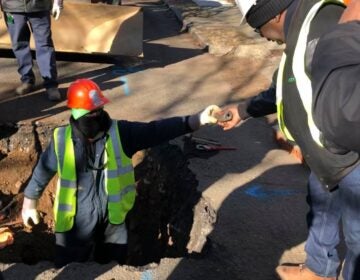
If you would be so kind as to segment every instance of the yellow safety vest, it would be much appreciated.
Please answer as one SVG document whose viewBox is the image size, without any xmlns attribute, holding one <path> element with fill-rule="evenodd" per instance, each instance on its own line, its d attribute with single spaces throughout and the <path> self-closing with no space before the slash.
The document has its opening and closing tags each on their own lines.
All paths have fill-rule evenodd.
<svg viewBox="0 0 360 280">
<path fill-rule="evenodd" d="M 113 119 L 109 132 L 109 136 L 105 145 L 104 162 L 107 164 L 104 170 L 105 178 L 105 188 L 108 198 L 107 204 L 110 224 L 119 224 L 123 223 L 128 212 L 132 208 L 134 204 L 136 194 L 134 173 L 131 158 L 127 157 L 124 152 L 121 143 L 116 121 Z M 55 128 L 54 133 L 55 151 L 57 159 L 58 173 L 59 178 L 57 188 L 54 206 L 55 232 L 65 232 L 70 230 L 73 226 L 77 203 L 76 197 L 77 191 L 77 184 L 74 147 L 71 135 L 71 126 Z"/>
<path fill-rule="evenodd" d="M 321 0 L 312 6 L 305 19 L 301 27 L 293 56 L 292 70 L 294 74 L 297 89 L 307 114 L 308 124 L 313 139 L 319 146 L 323 146 L 320 140 L 320 136 L 321 134 L 314 122 L 312 114 L 312 88 L 311 81 L 306 72 L 305 61 L 305 54 L 307 46 L 307 39 L 309 32 L 311 23 L 318 11 L 325 5 L 331 3 L 340 4 L 344 4 L 344 1 L 332 0 Z M 289 140 L 295 141 L 286 127 L 284 120 L 283 111 L 282 93 L 284 69 L 286 61 L 286 55 L 284 51 L 281 59 L 278 72 L 276 91 L 277 115 L 280 129 Z"/>
</svg>

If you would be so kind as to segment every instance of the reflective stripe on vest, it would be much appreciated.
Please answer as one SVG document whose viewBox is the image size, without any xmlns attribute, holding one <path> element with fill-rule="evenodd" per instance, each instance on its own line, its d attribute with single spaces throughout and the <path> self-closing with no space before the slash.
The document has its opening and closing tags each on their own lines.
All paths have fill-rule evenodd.
<svg viewBox="0 0 360 280">
<path fill-rule="evenodd" d="M 106 167 L 104 171 L 105 177 L 105 189 L 108 196 L 108 210 L 110 223 L 115 224 L 120 224 L 124 222 L 127 212 L 133 207 L 135 199 L 135 179 L 131 159 L 127 157 L 123 151 L 117 126 L 117 122 L 113 121 L 109 131 L 110 137 L 107 139 L 105 147 L 104 160 Z M 55 232 L 64 232 L 70 230 L 73 226 L 76 207 L 76 180 L 75 153 L 73 143 L 71 136 L 71 126 L 59 128 L 54 130 L 55 147 L 58 163 L 58 172 L 59 176 L 58 185 L 54 208 L 55 218 Z"/>
<path fill-rule="evenodd" d="M 59 180 L 58 180 L 54 206 L 55 232 L 64 232 L 69 230 L 73 227 L 75 212 L 76 214 L 76 193 L 77 189 L 76 187 L 75 158 L 70 126 L 62 127 L 54 129 L 54 137 L 55 151 L 58 163 L 58 174 Z"/>
<path fill-rule="evenodd" d="M 313 139 L 319 146 L 323 146 L 320 140 L 321 133 L 313 121 L 312 110 L 312 88 L 311 81 L 306 73 L 305 60 L 305 54 L 307 46 L 307 40 L 312 20 L 323 5 L 331 3 L 338 4 L 343 4 L 343 1 L 330 0 L 322 0 L 313 5 L 313 6 L 307 14 L 301 27 L 293 56 L 292 70 L 294 74 L 297 88 L 305 110 L 307 114 L 308 126 Z M 279 66 L 276 91 L 277 107 L 277 115 L 280 129 L 288 139 L 294 141 L 294 139 L 288 131 L 284 122 L 283 113 L 282 93 L 283 85 L 284 68 L 286 61 L 286 55 L 284 52 Z"/>
</svg>

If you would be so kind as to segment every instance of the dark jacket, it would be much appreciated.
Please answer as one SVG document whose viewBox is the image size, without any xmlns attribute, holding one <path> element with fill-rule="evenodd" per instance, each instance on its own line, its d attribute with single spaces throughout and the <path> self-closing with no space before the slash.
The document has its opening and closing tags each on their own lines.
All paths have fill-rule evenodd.
<svg viewBox="0 0 360 280">
<path fill-rule="evenodd" d="M 349 23 L 337 25 L 333 30 L 320 38 L 319 42 L 314 54 L 312 70 L 312 84 L 314 92 L 313 99 L 313 110 L 314 120 L 326 138 L 345 149 L 349 149 L 360 153 L 360 21 L 354 21 Z"/>
<path fill-rule="evenodd" d="M 304 157 L 308 165 L 322 183 L 329 188 L 333 187 L 357 165 L 359 161 L 359 155 L 352 151 L 343 149 L 337 146 L 332 143 L 324 148 L 320 147 L 312 138 L 308 125 L 307 113 L 303 105 L 297 88 L 292 70 L 292 63 L 293 55 L 301 26 L 306 15 L 309 10 L 317 0 L 295 0 L 287 10 L 285 24 L 286 50 L 287 60 L 284 68 L 283 97 L 283 116 L 285 124 L 287 128 L 301 149 Z M 312 62 L 313 53 L 320 36 L 328 32 L 335 27 L 343 11 L 343 7 L 333 4 L 329 4 L 322 8 L 311 23 L 305 59 L 308 74 L 310 73 Z M 253 116 L 260 116 L 261 112 L 254 113 L 255 105 L 260 103 L 261 98 L 255 97 L 246 111 Z M 261 105 L 256 108 L 262 112 L 267 112 L 270 107 L 269 96 L 268 94 L 266 103 L 262 101 Z M 271 88 L 273 99 L 274 105 L 276 101 L 275 94 Z M 326 143 L 330 142 L 325 140 Z"/>
<path fill-rule="evenodd" d="M 52 7 L 53 1 L 51 0 L 1 0 L 2 10 L 5 12 L 24 13 L 41 12 L 46 11 L 50 11 Z"/>
</svg>

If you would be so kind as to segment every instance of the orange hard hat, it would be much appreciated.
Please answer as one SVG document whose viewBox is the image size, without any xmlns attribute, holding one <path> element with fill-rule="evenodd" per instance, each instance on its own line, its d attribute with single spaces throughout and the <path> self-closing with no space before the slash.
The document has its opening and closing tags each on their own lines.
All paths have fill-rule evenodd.
<svg viewBox="0 0 360 280">
<path fill-rule="evenodd" d="M 72 109 L 82 109 L 88 111 L 92 111 L 96 109 L 105 105 L 109 101 L 103 94 L 101 90 L 97 84 L 93 81 L 89 79 L 79 79 L 74 82 L 70 84 L 67 93 L 67 106 Z"/>
</svg>

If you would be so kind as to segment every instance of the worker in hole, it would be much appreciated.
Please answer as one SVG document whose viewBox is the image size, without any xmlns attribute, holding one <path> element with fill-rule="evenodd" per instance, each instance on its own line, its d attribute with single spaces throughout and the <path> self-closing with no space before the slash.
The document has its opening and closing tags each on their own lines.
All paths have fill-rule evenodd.
<svg viewBox="0 0 360 280">
<path fill-rule="evenodd" d="M 61 267 L 71 262 L 82 262 L 88 260 L 94 250 L 94 260 L 100 263 L 115 261 L 121 264 L 126 263 L 127 247 L 127 230 L 124 222 L 127 214 L 134 204 L 135 196 L 135 181 L 131 157 L 137 151 L 154 146 L 163 142 L 198 129 L 203 125 L 216 123 L 217 119 L 213 117 L 213 113 L 221 109 L 215 105 L 208 106 L 203 112 L 183 117 L 174 117 L 145 123 L 111 119 L 109 115 L 104 109 L 104 105 L 109 102 L 96 83 L 88 79 L 75 80 L 69 87 L 67 94 L 67 105 L 71 110 L 70 124 L 55 128 L 50 144 L 42 154 L 35 168 L 32 176 L 24 192 L 25 196 L 22 211 L 23 223 L 29 227 L 31 221 L 35 224 L 39 223 L 39 217 L 36 208 L 37 202 L 50 180 L 57 173 L 59 178 L 54 206 L 55 230 L 56 239 L 55 266 Z"/>
</svg>

